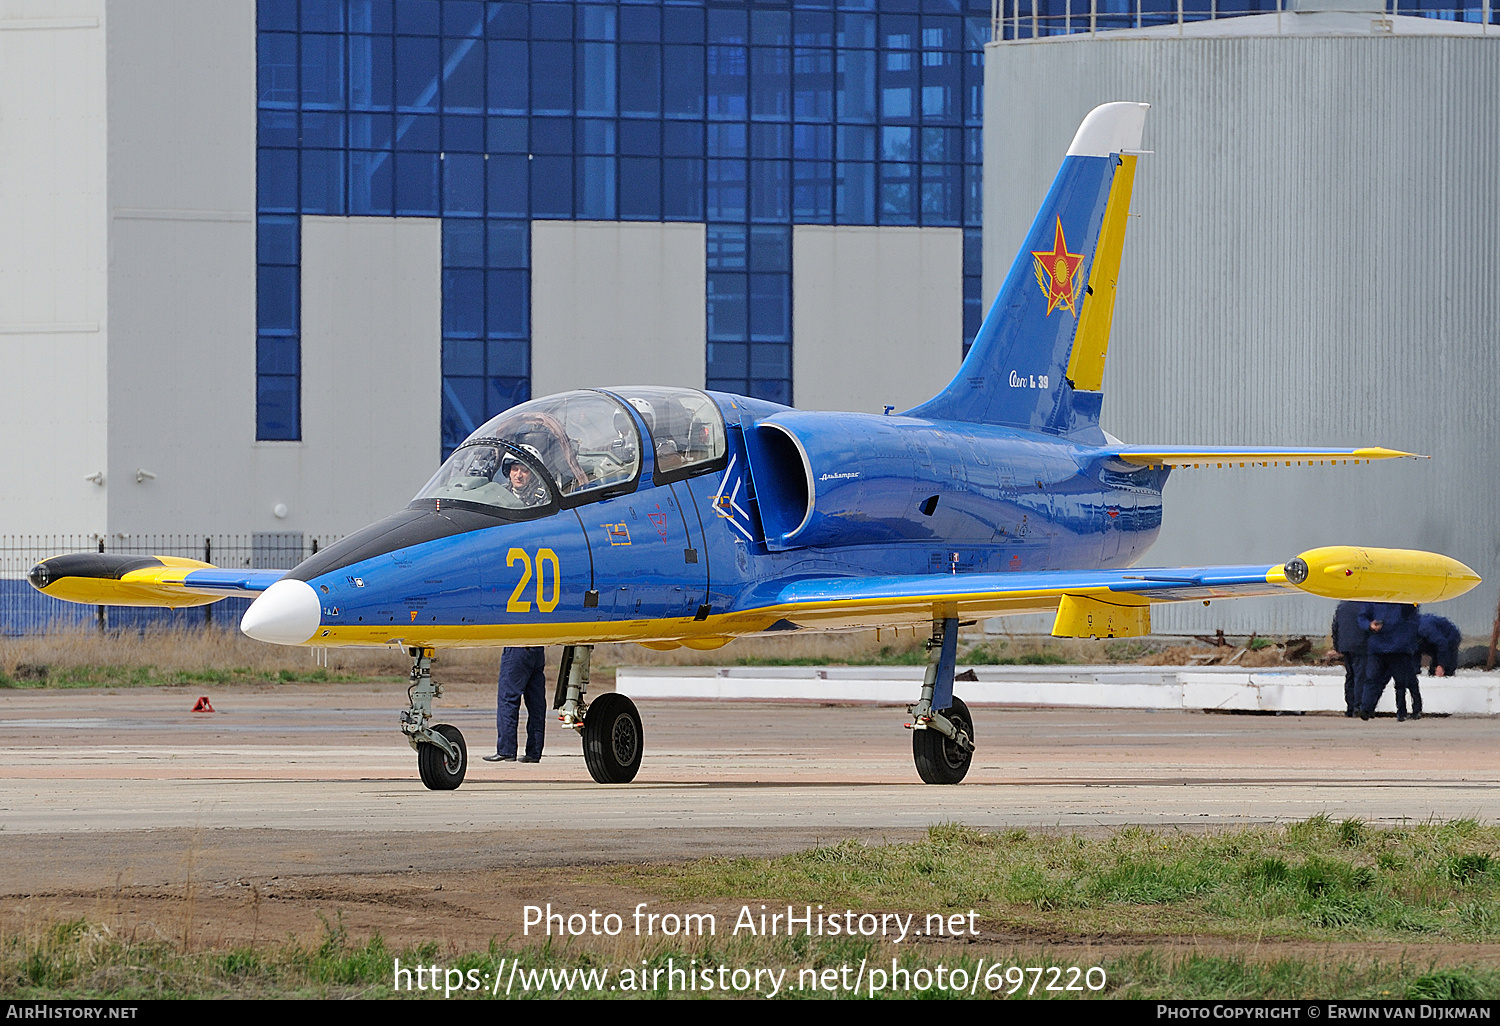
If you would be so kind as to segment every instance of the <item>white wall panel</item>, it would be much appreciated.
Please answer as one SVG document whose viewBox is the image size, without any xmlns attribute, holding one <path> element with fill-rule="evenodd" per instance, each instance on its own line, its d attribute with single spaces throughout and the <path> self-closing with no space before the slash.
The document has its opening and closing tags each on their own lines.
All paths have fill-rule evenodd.
<svg viewBox="0 0 1500 1026">
<path fill-rule="evenodd" d="M 573 388 L 631 384 L 673 385 L 702 388 L 705 382 L 705 225 L 692 223 L 534 221 L 531 240 L 532 278 L 532 395 L 537 397 Z"/>
<path fill-rule="evenodd" d="M 255 25 L 253 4 L 206 5 L 189 0 L 112 5 L 108 39 L 110 241 L 110 434 L 109 531 L 130 533 L 274 530 L 268 504 L 254 494 L 250 471 L 255 433 L 255 75 Z M 137 468 L 157 475 L 137 482 Z"/>
<path fill-rule="evenodd" d="M 251 513 L 256 529 L 348 533 L 403 507 L 438 467 L 441 372 L 441 221 L 427 218 L 347 218 L 305 216 L 302 223 L 302 442 L 256 445 Z M 280 502 L 290 507 L 286 520 L 274 520 L 271 511 Z"/>
<path fill-rule="evenodd" d="M 0 413 L 0 533 L 43 532 L 85 533 L 104 530 L 107 489 L 84 481 L 85 475 L 107 470 L 107 294 L 105 4 L 99 0 L 24 3 L 0 0 L 0 361 L 7 392 Z"/>
<path fill-rule="evenodd" d="M 794 400 L 798 408 L 879 412 L 886 403 L 903 411 L 933 396 L 952 379 L 962 359 L 962 229 L 942 228 L 796 226 L 793 231 Z"/>
<path fill-rule="evenodd" d="M 1471 564 L 1488 582 L 1465 598 L 1437 607 L 1472 635 L 1488 635 L 1500 579 L 1500 480 L 1492 467 L 1500 442 L 1500 408 L 1492 394 L 1500 373 L 1500 199 L 1493 170 L 1500 165 L 1500 40 L 1450 37 L 1113 40 L 1102 36 L 1039 44 L 991 44 L 986 53 L 985 288 L 993 296 L 1082 116 L 1098 102 L 1121 99 L 1152 102 L 1140 165 L 1105 383 L 1104 427 L 1127 441 L 1145 443 L 1378 444 L 1430 454 L 1434 459 L 1345 468 L 1176 472 L 1167 487 L 1163 532 L 1144 564 L 1283 560 L 1309 546 L 1340 542 L 1437 549 Z M 1157 615 L 1158 630 L 1326 631 L 1332 603 L 1299 597 L 1174 608 Z"/>
</svg>

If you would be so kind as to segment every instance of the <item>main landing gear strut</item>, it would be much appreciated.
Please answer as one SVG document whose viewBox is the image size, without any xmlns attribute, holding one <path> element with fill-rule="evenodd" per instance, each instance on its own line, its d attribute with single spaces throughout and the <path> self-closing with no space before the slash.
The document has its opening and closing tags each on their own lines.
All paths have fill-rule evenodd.
<svg viewBox="0 0 1500 1026">
<path fill-rule="evenodd" d="M 419 773 L 425 786 L 433 790 L 452 790 L 460 786 L 464 779 L 467 767 L 467 751 L 463 735 L 457 727 L 449 724 L 429 725 L 432 715 L 432 699 L 441 696 L 441 685 L 434 684 L 431 677 L 432 648 L 414 648 L 407 649 L 412 659 L 408 694 L 410 706 L 401 713 L 401 729 L 417 753 Z"/>
<path fill-rule="evenodd" d="M 934 618 L 931 638 L 926 642 L 929 658 L 919 701 L 907 709 L 913 720 L 905 725 L 912 730 L 914 763 L 922 781 L 931 784 L 955 784 L 964 779 L 970 767 L 974 749 L 974 731 L 972 718 L 965 703 L 953 694 L 958 626 L 957 618 Z"/>
<path fill-rule="evenodd" d="M 585 761 L 591 776 L 598 783 L 627 783 L 634 779 L 639 769 L 643 750 L 643 733 L 641 719 L 633 702 L 627 696 L 607 692 L 586 705 L 585 698 L 589 679 L 592 645 L 565 646 L 554 703 L 561 722 L 581 733 Z"/>
</svg>

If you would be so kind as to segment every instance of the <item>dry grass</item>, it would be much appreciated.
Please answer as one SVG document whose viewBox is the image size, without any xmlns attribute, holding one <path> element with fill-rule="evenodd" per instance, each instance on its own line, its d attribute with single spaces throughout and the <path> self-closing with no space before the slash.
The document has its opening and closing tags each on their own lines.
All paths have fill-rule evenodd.
<svg viewBox="0 0 1500 1026">
<path fill-rule="evenodd" d="M 326 664 L 319 663 L 316 650 L 268 645 L 228 630 L 197 630 L 100 632 L 86 627 L 16 638 L 0 638 L 0 683 L 127 686 L 134 684 L 268 680 L 366 679 L 404 677 L 410 666 L 404 651 L 393 648 L 329 648 Z M 627 643 L 597 646 L 593 658 L 595 686 L 611 687 L 618 666 L 919 665 L 926 661 L 923 633 L 908 629 L 741 639 L 713 652 L 679 649 L 662 652 Z M 1288 664 L 1278 643 L 1250 650 L 1241 639 L 1227 647 L 1160 638 L 1100 641 L 972 632 L 961 638 L 960 664 L 1119 664 L 1188 665 L 1211 661 L 1249 667 Z M 457 682 L 491 680 L 501 654 L 492 649 L 440 649 L 434 666 L 438 678 Z M 548 648 L 550 678 L 555 672 L 562 648 Z"/>
<path fill-rule="evenodd" d="M 308 650 L 271 645 L 255 641 L 235 631 L 207 630 L 148 632 L 104 632 L 82 628 L 0 640 L 0 672 L 12 678 L 26 678 L 25 667 L 46 667 L 58 669 L 105 667 L 152 668 L 167 673 L 241 669 L 271 675 L 283 670 L 300 671 L 311 668 L 314 658 Z M 328 671 L 383 676 L 406 673 L 407 658 L 396 650 L 362 650 L 348 649 L 329 652 Z"/>
</svg>

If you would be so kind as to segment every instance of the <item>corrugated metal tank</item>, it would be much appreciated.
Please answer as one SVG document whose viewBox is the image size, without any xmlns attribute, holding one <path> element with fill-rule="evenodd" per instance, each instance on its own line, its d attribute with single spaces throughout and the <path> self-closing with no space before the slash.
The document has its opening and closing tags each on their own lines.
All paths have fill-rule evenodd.
<svg viewBox="0 0 1500 1026">
<path fill-rule="evenodd" d="M 1113 39 L 1103 36 L 989 45 L 986 54 L 984 245 L 986 302 L 993 296 L 1083 115 L 1101 101 L 1151 102 L 1136 189 L 1105 380 L 1104 427 L 1129 443 L 1385 445 L 1432 456 L 1356 467 L 1175 471 L 1167 487 L 1164 531 L 1142 565 L 1283 560 L 1313 545 L 1341 543 L 1432 549 L 1465 561 L 1487 580 L 1469 595 L 1431 609 L 1459 622 L 1466 635 L 1488 637 L 1500 582 L 1500 407 L 1500 39 L 1438 36 Z M 1158 632 L 1326 633 L 1334 604 L 1301 596 L 1158 608 Z"/>
</svg>

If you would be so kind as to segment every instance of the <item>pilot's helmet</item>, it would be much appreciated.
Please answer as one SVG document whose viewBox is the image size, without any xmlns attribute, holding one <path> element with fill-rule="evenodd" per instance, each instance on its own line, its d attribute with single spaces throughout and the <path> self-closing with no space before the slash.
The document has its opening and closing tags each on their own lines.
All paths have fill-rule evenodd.
<svg viewBox="0 0 1500 1026">
<path fill-rule="evenodd" d="M 501 473 L 508 478 L 512 468 L 517 465 L 532 469 L 525 462 L 508 451 L 501 462 Z M 528 452 L 540 462 L 541 454 L 537 448 L 529 444 L 524 444 L 519 447 Z"/>
<path fill-rule="evenodd" d="M 646 423 L 648 430 L 655 433 L 655 413 L 654 408 L 650 402 L 640 398 L 632 398 L 628 401 L 640 414 Z"/>
</svg>

